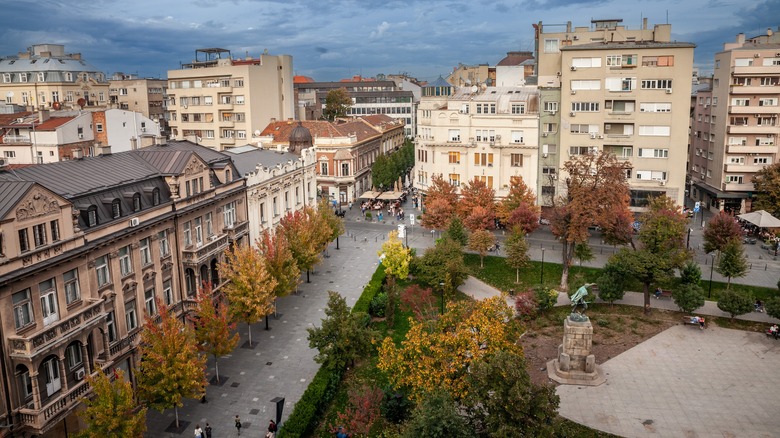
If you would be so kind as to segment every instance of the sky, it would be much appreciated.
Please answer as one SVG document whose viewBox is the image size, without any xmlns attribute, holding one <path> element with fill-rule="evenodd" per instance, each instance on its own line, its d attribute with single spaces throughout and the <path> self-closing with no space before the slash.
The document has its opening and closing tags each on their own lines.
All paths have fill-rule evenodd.
<svg viewBox="0 0 780 438">
<path fill-rule="evenodd" d="M 694 64 L 703 74 L 712 71 L 713 55 L 742 32 L 748 37 L 766 33 L 768 26 L 777 31 L 780 24 L 780 0 L 737 1 L 733 0 L 362 0 L 67 0 L 4 0 L 2 7 L 2 24 L 0 28 L 0 56 L 15 55 L 34 44 L 64 44 L 66 53 L 81 53 L 84 60 L 109 75 L 120 72 L 147 77 L 167 78 L 167 72 L 194 60 L 195 49 L 214 47 L 229 49 L 234 57 L 258 56 L 266 50 L 273 55 L 293 55 L 294 74 L 309 76 L 318 81 L 333 81 L 358 75 L 372 77 L 379 73 L 390 74 L 406 73 L 421 80 L 432 81 L 441 75 L 446 77 L 458 64 L 496 64 L 510 51 L 532 51 L 534 39 L 532 24 L 540 21 L 547 26 L 571 21 L 573 26 L 590 26 L 590 19 L 622 18 L 627 29 L 639 29 L 643 18 L 648 18 L 648 25 L 672 23 L 672 40 L 696 43 Z"/>
</svg>

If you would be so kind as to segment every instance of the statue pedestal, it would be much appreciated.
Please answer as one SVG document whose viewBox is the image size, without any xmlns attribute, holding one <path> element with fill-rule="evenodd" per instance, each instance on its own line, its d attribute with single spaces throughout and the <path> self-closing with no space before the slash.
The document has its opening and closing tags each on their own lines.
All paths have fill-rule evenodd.
<svg viewBox="0 0 780 438">
<path fill-rule="evenodd" d="M 563 384 L 597 386 L 605 382 L 605 378 L 600 366 L 595 363 L 595 356 L 591 353 L 593 329 L 591 321 L 574 321 L 568 317 L 564 320 L 564 331 L 563 342 L 558 348 L 558 358 L 547 362 L 548 378 Z"/>
</svg>

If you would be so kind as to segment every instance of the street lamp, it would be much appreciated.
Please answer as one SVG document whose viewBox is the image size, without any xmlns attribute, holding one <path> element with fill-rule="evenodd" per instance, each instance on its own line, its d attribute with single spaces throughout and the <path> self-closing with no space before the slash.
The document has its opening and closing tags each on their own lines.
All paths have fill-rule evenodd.
<svg viewBox="0 0 780 438">
<path fill-rule="evenodd" d="M 545 249 L 546 248 L 542 247 L 541 267 L 540 278 L 540 285 L 543 285 L 544 271 L 544 259 Z"/>
<path fill-rule="evenodd" d="M 715 253 L 711 254 L 711 268 L 709 284 L 708 298 L 712 297 L 711 296 L 712 286 L 712 282 L 714 266 L 715 254 L 713 254 Z"/>
<path fill-rule="evenodd" d="M 692 231 L 692 228 L 689 228 L 687 234 L 687 238 L 686 249 L 689 249 L 690 247 L 690 239 Z"/>
<path fill-rule="evenodd" d="M 443 316 L 444 310 L 444 283 L 442 282 L 440 282 L 441 298 L 441 307 L 440 314 L 442 314 Z"/>
</svg>

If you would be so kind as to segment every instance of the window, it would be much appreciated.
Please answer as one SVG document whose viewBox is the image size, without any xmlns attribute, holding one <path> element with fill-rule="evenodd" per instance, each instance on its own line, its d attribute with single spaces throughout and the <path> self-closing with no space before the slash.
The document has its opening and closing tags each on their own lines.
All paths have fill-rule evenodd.
<svg viewBox="0 0 780 438">
<path fill-rule="evenodd" d="M 474 153 L 474 166 L 482 166 L 493 167 L 493 153 Z"/>
<path fill-rule="evenodd" d="M 729 157 L 728 160 L 728 164 L 736 164 L 740 165 L 744 164 L 744 157 Z"/>
<path fill-rule="evenodd" d="M 667 67 L 674 66 L 674 56 L 642 56 L 642 66 L 661 67 Z"/>
<path fill-rule="evenodd" d="M 114 319 L 114 312 L 112 311 L 107 314 L 106 320 L 106 324 L 108 337 L 109 342 L 115 342 L 117 339 L 117 335 L 115 323 Z"/>
<path fill-rule="evenodd" d="M 121 217 L 121 205 L 119 200 L 115 199 L 112 203 L 112 217 L 115 219 Z"/>
<path fill-rule="evenodd" d="M 28 77 L 27 73 L 21 73 L 20 72 L 19 77 L 20 82 L 24 83 L 28 82 Z"/>
<path fill-rule="evenodd" d="M 511 161 L 511 166 L 514 167 L 522 167 L 523 165 L 523 155 L 521 154 L 516 154 L 514 153 L 510 155 Z"/>
<path fill-rule="evenodd" d="M 641 80 L 641 89 L 672 89 L 672 79 L 650 79 L 648 80 Z"/>
<path fill-rule="evenodd" d="M 4 157 L 7 158 L 15 158 L 16 156 L 16 155 L 15 151 L 4 151 Z"/>
<path fill-rule="evenodd" d="M 164 303 L 167 305 L 171 305 L 173 301 L 172 290 L 172 281 L 171 279 L 167 279 L 163 281 L 163 295 Z"/>
<path fill-rule="evenodd" d="M 156 315 L 157 312 L 155 300 L 155 292 L 154 287 L 145 291 L 144 295 L 145 299 L 145 308 L 148 315 L 151 316 Z"/>
<path fill-rule="evenodd" d="M 460 130 L 458 129 L 449 129 L 448 136 L 448 141 L 453 142 L 460 142 Z"/>
<path fill-rule="evenodd" d="M 135 299 L 125 302 L 125 311 L 126 323 L 127 331 L 129 332 L 135 329 L 138 325 L 137 321 L 136 308 L 136 304 Z"/>
<path fill-rule="evenodd" d="M 120 273 L 123 278 L 131 273 L 132 273 L 131 250 L 130 244 L 119 249 L 119 255 Z"/>
<path fill-rule="evenodd" d="M 449 183 L 456 187 L 459 186 L 460 182 L 460 175 L 458 174 L 449 174 Z"/>
<path fill-rule="evenodd" d="M 636 88 L 636 78 L 626 77 L 627 78 L 615 77 L 605 78 L 605 87 L 608 91 L 613 92 L 622 92 L 631 91 Z"/>
<path fill-rule="evenodd" d="M 19 374 L 19 384 L 21 388 L 21 393 L 22 397 L 26 400 L 32 398 L 33 393 L 32 386 L 32 381 L 30 377 L 29 371 L 24 367 L 24 371 Z"/>
<path fill-rule="evenodd" d="M 198 247 L 202 246 L 203 242 L 202 217 L 199 217 L 194 219 L 195 242 Z"/>
<path fill-rule="evenodd" d="M 601 90 L 601 85 L 600 80 L 571 80 L 571 90 L 575 91 L 580 90 Z"/>
<path fill-rule="evenodd" d="M 670 126 L 656 126 L 640 125 L 638 134 L 641 136 L 670 136 Z"/>
<path fill-rule="evenodd" d="M 227 229 L 233 227 L 236 221 L 236 202 L 234 201 L 225 205 L 224 210 L 224 225 Z"/>
<path fill-rule="evenodd" d="M 183 230 L 184 243 L 185 247 L 188 247 L 192 245 L 192 241 L 191 222 L 187 221 L 189 222 L 184 223 Z"/>
<path fill-rule="evenodd" d="M 8 83 L 12 82 L 11 81 L 11 74 L 9 73 L 4 73 L 3 76 L 3 82 Z"/>
<path fill-rule="evenodd" d="M 545 39 L 544 42 L 544 53 L 559 53 L 559 40 L 557 39 Z"/>
<path fill-rule="evenodd" d="M 46 224 L 38 224 L 33 226 L 34 243 L 36 248 L 43 246 L 47 244 L 46 228 Z"/>
<path fill-rule="evenodd" d="M 43 72 L 38 72 L 37 75 L 37 81 L 40 82 L 45 82 L 45 73 Z"/>
<path fill-rule="evenodd" d="M 593 148 L 585 146 L 571 146 L 570 149 L 569 154 L 573 156 L 574 155 L 587 155 L 591 153 Z"/>
<path fill-rule="evenodd" d="M 523 103 L 514 103 L 512 104 L 511 105 L 511 113 L 514 114 L 525 114 L 525 104 Z"/>
<path fill-rule="evenodd" d="M 606 66 L 620 66 L 621 64 L 622 56 L 620 55 L 607 55 L 606 60 Z"/>
<path fill-rule="evenodd" d="M 760 98 L 758 101 L 758 105 L 761 106 L 777 106 L 778 104 L 778 99 L 776 98 Z"/>
<path fill-rule="evenodd" d="M 668 149 L 661 149 L 643 148 L 639 148 L 639 158 L 668 158 Z"/>
<path fill-rule="evenodd" d="M 545 101 L 544 104 L 544 110 L 548 112 L 557 112 L 558 110 L 558 102 L 556 101 Z"/>
<path fill-rule="evenodd" d="M 74 269 L 64 273 L 63 276 L 64 285 L 66 301 L 67 304 L 70 304 L 79 300 L 80 300 L 80 291 L 78 279 L 78 269 Z"/>
<path fill-rule="evenodd" d="M 753 160 L 753 164 L 756 165 L 765 165 L 769 164 L 769 158 L 767 157 L 754 157 Z"/>
<path fill-rule="evenodd" d="M 140 194 L 136 193 L 133 196 L 133 212 L 137 212 L 141 210 L 141 198 Z"/>
<path fill-rule="evenodd" d="M 599 112 L 599 102 L 571 102 L 571 111 L 578 112 Z"/>
<path fill-rule="evenodd" d="M 147 237 L 148 238 L 141 239 L 140 244 L 140 250 L 141 262 L 142 266 L 146 266 L 152 264 L 151 247 L 151 239 Z"/>
<path fill-rule="evenodd" d="M 88 208 L 86 215 L 87 213 L 87 224 L 91 227 L 97 225 L 98 221 L 97 220 L 97 210 L 96 206 L 93 205 Z"/>
<path fill-rule="evenodd" d="M 349 176 L 350 172 L 349 171 L 349 163 L 341 163 L 341 176 Z"/>
<path fill-rule="evenodd" d="M 640 103 L 640 112 L 671 112 L 671 107 L 672 107 L 671 103 Z"/>
<path fill-rule="evenodd" d="M 553 133 L 557 131 L 557 124 L 555 123 L 544 123 L 543 126 L 543 132 L 546 133 Z"/>
<path fill-rule="evenodd" d="M 320 174 L 323 175 L 329 175 L 328 170 L 328 163 L 326 162 L 321 162 L 320 165 Z"/>
<path fill-rule="evenodd" d="M 244 86 L 244 82 L 243 79 L 235 79 L 234 82 L 234 87 L 242 87 Z"/>
<path fill-rule="evenodd" d="M 761 77 L 760 80 L 760 86 L 774 86 L 778 85 L 778 78 L 772 77 Z"/>
<path fill-rule="evenodd" d="M 30 250 L 28 234 L 28 230 L 25 228 L 26 229 L 21 229 L 18 231 L 20 251 L 23 253 L 28 251 Z"/>
<path fill-rule="evenodd" d="M 460 152 L 448 152 L 449 165 L 450 164 L 460 164 Z"/>
<path fill-rule="evenodd" d="M 212 214 L 213 213 L 209 212 L 204 215 L 206 228 L 206 236 L 210 237 L 214 235 L 213 224 Z"/>
<path fill-rule="evenodd" d="M 24 290 L 13 294 L 12 297 L 12 301 L 14 309 L 15 326 L 17 330 L 27 326 L 33 323 L 32 305 L 30 295 L 30 289 L 28 288 Z"/>
<path fill-rule="evenodd" d="M 213 105 L 213 97 L 211 96 L 204 96 L 204 105 L 209 106 Z"/>
<path fill-rule="evenodd" d="M 523 131 L 511 131 L 511 142 L 514 143 L 521 144 L 524 142 Z"/>
<path fill-rule="evenodd" d="M 101 123 L 96 123 L 96 131 L 99 132 L 103 132 L 103 124 Z"/>
<path fill-rule="evenodd" d="M 725 179 L 726 179 L 726 183 L 742 184 L 743 182 L 743 176 L 741 175 L 727 175 Z"/>
<path fill-rule="evenodd" d="M 556 174 L 556 168 L 554 167 L 543 167 L 542 170 L 542 174 L 547 176 L 550 177 L 550 176 L 554 177 Z"/>
<path fill-rule="evenodd" d="M 667 173 L 664 171 L 643 171 L 641 170 L 636 172 L 636 176 L 638 180 L 650 180 L 665 181 L 667 178 Z"/>
<path fill-rule="evenodd" d="M 591 58 L 589 57 L 583 57 L 579 58 L 575 57 L 576 58 L 572 58 L 572 67 L 581 68 L 601 67 L 601 57 L 596 57 Z"/>
<path fill-rule="evenodd" d="M 493 187 L 493 176 L 475 176 L 474 179 L 476 181 L 480 181 L 484 183 L 485 183 L 486 187 L 491 188 Z"/>
<path fill-rule="evenodd" d="M 66 355 L 66 364 L 69 370 L 71 370 L 81 365 L 83 362 L 81 351 L 81 345 L 74 342 L 67 347 L 65 357 Z"/>
</svg>

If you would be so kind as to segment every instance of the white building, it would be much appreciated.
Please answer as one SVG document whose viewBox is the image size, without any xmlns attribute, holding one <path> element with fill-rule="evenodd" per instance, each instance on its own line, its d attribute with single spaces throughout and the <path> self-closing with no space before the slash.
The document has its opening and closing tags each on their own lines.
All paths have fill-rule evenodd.
<svg viewBox="0 0 780 438">
<path fill-rule="evenodd" d="M 111 146 L 113 152 L 121 152 L 155 144 L 156 140 L 161 134 L 160 126 L 157 120 L 153 120 L 138 112 L 116 109 L 105 110 L 106 134 L 106 138 L 107 144 Z"/>
</svg>

